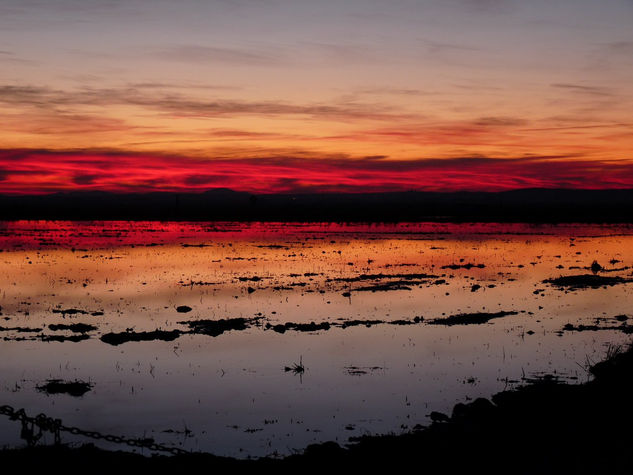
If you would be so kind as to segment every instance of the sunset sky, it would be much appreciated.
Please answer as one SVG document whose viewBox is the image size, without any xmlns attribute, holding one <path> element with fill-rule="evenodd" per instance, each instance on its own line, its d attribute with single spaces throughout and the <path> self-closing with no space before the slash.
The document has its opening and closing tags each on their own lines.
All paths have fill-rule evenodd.
<svg viewBox="0 0 633 475">
<path fill-rule="evenodd" d="M 259 193 L 316 191 L 501 190 L 520 188 L 633 188 L 633 0 L 412 0 L 376 1 L 238 0 L 194 1 L 0 0 L 0 193 L 43 193 L 72 190 L 197 192 L 219 187 Z"/>
</svg>

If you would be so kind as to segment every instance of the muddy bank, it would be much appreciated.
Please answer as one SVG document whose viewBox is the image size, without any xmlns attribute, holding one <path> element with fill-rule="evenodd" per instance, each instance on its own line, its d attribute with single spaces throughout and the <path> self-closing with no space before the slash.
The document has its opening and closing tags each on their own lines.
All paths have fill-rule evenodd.
<svg viewBox="0 0 633 475">
<path fill-rule="evenodd" d="M 19 462 L 23 468 L 42 468 L 59 463 L 69 472 L 85 471 L 87 467 L 130 472 L 142 469 L 192 470 L 203 464 L 208 470 L 227 469 L 275 470 L 278 474 L 310 469 L 367 470 L 393 470 L 415 467 L 427 473 L 546 473 L 630 473 L 633 457 L 630 447 L 633 437 L 628 429 L 633 421 L 633 412 L 629 403 L 633 394 L 633 349 L 623 350 L 612 346 L 607 349 L 607 359 L 586 369 L 593 380 L 579 385 L 564 384 L 555 378 L 541 378 L 520 388 L 495 394 L 490 400 L 481 398 L 454 406 L 451 414 L 431 413 L 433 422 L 427 427 L 417 426 L 412 431 L 399 435 L 367 436 L 356 439 L 345 448 L 334 442 L 308 446 L 304 452 L 281 459 L 270 458 L 239 460 L 207 454 L 144 457 L 136 454 L 104 451 L 89 445 L 74 449 L 64 446 L 0 451 L 2 463 Z"/>
</svg>

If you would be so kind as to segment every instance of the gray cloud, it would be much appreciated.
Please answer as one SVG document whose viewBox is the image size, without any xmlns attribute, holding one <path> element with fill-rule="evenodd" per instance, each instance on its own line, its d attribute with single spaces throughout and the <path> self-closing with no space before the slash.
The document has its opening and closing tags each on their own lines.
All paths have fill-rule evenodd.
<svg viewBox="0 0 633 475">
<path fill-rule="evenodd" d="M 527 124 L 527 121 L 524 119 L 516 117 L 494 117 L 490 116 L 488 117 L 482 117 L 473 121 L 473 125 L 482 126 L 486 127 L 489 126 L 507 127 L 518 126 L 522 126 Z"/>
<path fill-rule="evenodd" d="M 606 44 L 607 49 L 614 53 L 629 55 L 633 55 L 633 41 L 619 41 L 615 42 L 611 42 Z"/>
<path fill-rule="evenodd" d="M 278 54 L 274 54 L 266 53 L 262 51 L 211 46 L 191 45 L 180 45 L 167 48 L 154 53 L 154 57 L 169 61 L 200 63 L 223 63 L 232 65 L 263 66 L 277 66 L 288 62 Z"/>
<path fill-rule="evenodd" d="M 4 50 L 0 50 L 0 62 L 10 63 L 14 63 L 24 65 L 34 65 L 38 63 L 35 61 L 29 60 L 17 57 L 13 52 L 8 51 Z"/>
<path fill-rule="evenodd" d="M 443 42 L 434 41 L 426 39 L 422 39 L 423 43 L 427 46 L 429 52 L 435 54 L 440 54 L 454 52 L 471 52 L 478 51 L 481 49 L 472 46 Z"/>
<path fill-rule="evenodd" d="M 180 84 L 157 82 L 142 82 L 140 83 L 130 83 L 127 87 L 134 89 L 188 89 L 211 90 L 241 90 L 242 88 L 238 86 L 230 85 L 199 84 Z"/>
<path fill-rule="evenodd" d="M 515 9 L 515 5 L 510 0 L 459 0 L 459 2 L 466 6 L 469 10 L 488 14 L 489 13 L 509 13 Z"/>
<path fill-rule="evenodd" d="M 608 88 L 593 86 L 589 86 L 577 84 L 565 83 L 555 83 L 550 85 L 555 88 L 564 89 L 575 93 L 591 95 L 596 96 L 612 96 L 615 94 Z"/>
<path fill-rule="evenodd" d="M 398 88 L 386 86 L 381 87 L 365 88 L 356 89 L 358 90 L 354 91 L 359 94 L 376 95 L 393 95 L 412 96 L 433 95 L 433 92 L 428 92 L 417 89 Z"/>
<path fill-rule="evenodd" d="M 214 117 L 244 115 L 301 115 L 327 118 L 331 120 L 357 118 L 380 120 L 390 120 L 405 116 L 388 106 L 353 102 L 297 104 L 274 100 L 268 101 L 242 101 L 226 99 L 208 100 L 199 99 L 177 93 L 158 91 L 147 92 L 141 88 L 82 88 L 70 91 L 59 90 L 46 87 L 3 85 L 0 89 L 0 103 L 23 106 L 29 106 L 53 110 L 60 107 L 83 106 L 132 105 L 154 110 L 161 113 L 191 117 Z"/>
</svg>

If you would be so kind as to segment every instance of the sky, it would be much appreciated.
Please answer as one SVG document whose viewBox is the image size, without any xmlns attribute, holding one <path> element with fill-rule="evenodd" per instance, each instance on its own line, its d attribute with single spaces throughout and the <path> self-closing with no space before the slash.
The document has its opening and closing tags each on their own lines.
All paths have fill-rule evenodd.
<svg viewBox="0 0 633 475">
<path fill-rule="evenodd" d="M 633 188 L 633 0 L 393 0 L 389 2 L 368 0 L 183 0 L 178 2 L 157 0 L 0 0 L 0 193 L 46 193 L 71 190 L 200 192 L 219 187 L 258 193 L 288 192 L 497 191 L 524 188 Z"/>
</svg>

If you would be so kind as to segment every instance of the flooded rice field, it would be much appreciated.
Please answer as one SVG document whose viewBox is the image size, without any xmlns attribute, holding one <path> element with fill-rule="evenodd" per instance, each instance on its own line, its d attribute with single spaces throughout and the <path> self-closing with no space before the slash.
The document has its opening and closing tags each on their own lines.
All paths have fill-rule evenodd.
<svg viewBox="0 0 633 475">
<path fill-rule="evenodd" d="M 604 357 L 610 345 L 626 342 L 633 328 L 633 227 L 626 225 L 443 224 L 439 223 L 377 224 L 86 222 L 17 221 L 0 223 L 0 404 L 25 409 L 29 415 L 44 414 L 85 430 L 145 439 L 189 450 L 242 457 L 292 453 L 316 442 L 335 440 L 342 444 L 365 434 L 400 433 L 428 423 L 431 411 L 449 412 L 455 403 L 491 394 L 549 374 L 567 381 L 585 382 L 587 365 Z M 19 423 L 0 417 L 0 446 L 22 446 Z M 84 443 L 92 440 L 64 433 L 63 442 Z M 100 448 L 127 448 L 103 441 L 94 441 Z"/>
</svg>

